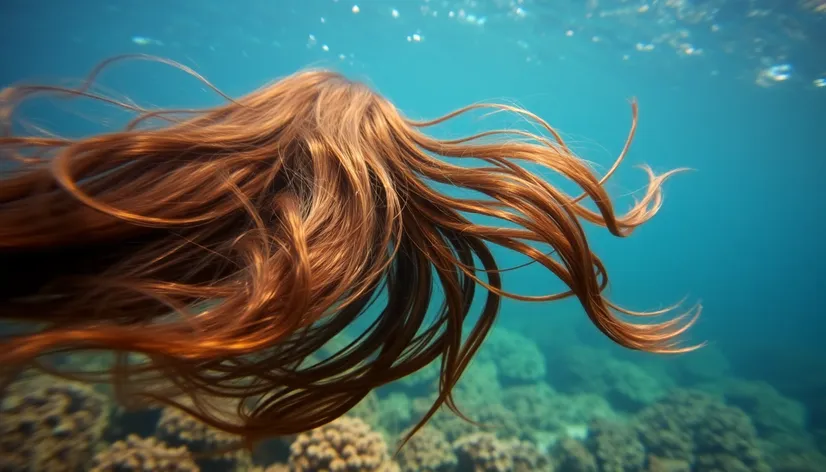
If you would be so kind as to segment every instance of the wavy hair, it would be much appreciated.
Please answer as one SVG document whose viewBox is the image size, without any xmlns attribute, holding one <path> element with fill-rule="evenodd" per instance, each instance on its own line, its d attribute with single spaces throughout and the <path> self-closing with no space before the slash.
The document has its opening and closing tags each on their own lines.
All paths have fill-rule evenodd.
<svg viewBox="0 0 826 472">
<path fill-rule="evenodd" d="M 626 154 L 637 124 L 637 104 L 632 102 L 633 122 L 624 150 L 605 176 L 599 177 L 569 149 L 550 125 L 526 110 L 499 104 L 474 104 L 428 122 L 408 119 L 387 99 L 363 84 L 326 70 L 300 71 L 235 100 L 204 110 L 148 110 L 91 91 L 97 73 L 119 57 L 103 62 L 78 89 L 35 84 L 15 86 L 2 91 L 0 154 L 6 163 L 0 186 L 0 320 L 28 327 L 0 337 L 0 365 L 7 379 L 51 354 L 98 350 L 115 353 L 116 363 L 86 379 L 110 382 L 123 403 L 158 402 L 186 410 L 212 426 L 253 441 L 313 429 L 344 414 L 373 390 L 439 360 L 441 368 L 438 398 L 420 426 L 443 404 L 458 412 L 450 392 L 492 326 L 504 297 L 538 303 L 576 297 L 593 324 L 614 342 L 631 349 L 664 353 L 690 351 L 678 338 L 699 316 L 699 306 L 657 322 L 623 317 L 671 314 L 674 308 L 648 313 L 625 311 L 602 296 L 608 282 L 605 267 L 589 246 L 582 222 L 597 224 L 616 236 L 626 236 L 655 215 L 661 206 L 663 181 L 680 170 L 657 175 L 645 167 L 649 180 L 644 195 L 624 214 L 618 214 L 603 185 Z M 14 110 L 23 102 L 38 96 L 84 97 L 113 104 L 137 114 L 121 131 L 70 139 L 39 132 L 15 133 Z M 504 291 L 491 244 L 513 250 L 545 268 L 568 287 L 566 292 L 532 297 Z M 476 109 L 510 113 L 534 123 L 545 131 L 492 130 L 459 139 L 437 140 L 423 130 Z M 307 361 L 370 308 L 378 314 L 364 332 L 322 360 Z M 525 167 L 524 163 L 550 170 L 580 187 L 582 195 L 569 195 Z M 479 315 L 471 324 L 471 304 L 481 288 L 483 301 Z M 173 61 L 137 56 L 171 64 L 212 85 L 195 72 Z M 472 221 L 478 218 L 501 220 L 501 227 Z M 436 316 L 426 316 L 433 303 L 440 303 Z M 461 165 L 475 159 L 481 166 Z"/>
</svg>

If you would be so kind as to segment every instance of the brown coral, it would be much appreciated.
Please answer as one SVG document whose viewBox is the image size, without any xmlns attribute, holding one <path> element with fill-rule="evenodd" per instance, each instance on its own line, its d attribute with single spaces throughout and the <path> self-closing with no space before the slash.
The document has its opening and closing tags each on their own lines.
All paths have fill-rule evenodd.
<svg viewBox="0 0 826 472">
<path fill-rule="evenodd" d="M 0 470 L 11 470 L 17 472 L 59 472 L 80 470 L 91 457 L 95 446 L 101 437 L 108 420 L 108 404 L 105 398 L 88 386 L 46 377 L 38 376 L 33 378 L 13 384 L 5 395 L 0 406 Z"/>
<path fill-rule="evenodd" d="M 549 457 L 542 453 L 535 444 L 529 441 L 515 439 L 507 440 L 507 445 L 512 458 L 514 472 L 549 472 L 552 468 Z"/>
<path fill-rule="evenodd" d="M 448 472 L 454 470 L 457 464 L 457 459 L 444 433 L 434 427 L 426 425 L 413 436 L 409 440 L 399 452 L 398 461 L 402 472 Z M 406 431 L 402 436 L 406 436 Z"/>
<path fill-rule="evenodd" d="M 597 472 L 597 462 L 595 458 L 585 446 L 582 442 L 571 438 L 562 438 L 554 447 L 552 453 L 555 472 Z"/>
<path fill-rule="evenodd" d="M 386 443 L 380 434 L 372 430 L 368 424 L 358 418 L 345 416 L 337 419 L 326 425 L 306 433 L 299 434 L 291 446 L 290 465 L 293 472 L 314 472 L 318 471 L 341 472 L 387 472 L 398 470 L 398 466 L 390 458 Z"/>
<path fill-rule="evenodd" d="M 92 461 L 89 472 L 142 472 L 146 471 L 159 472 L 198 472 L 201 470 L 194 461 L 190 452 L 184 447 L 172 448 L 155 438 L 141 438 L 135 435 L 129 435 L 125 441 L 118 441 L 96 455 Z"/>
<path fill-rule="evenodd" d="M 695 469 L 711 472 L 721 471 L 730 472 L 748 471 L 757 472 L 770 470 L 760 451 L 755 429 L 748 416 L 738 408 L 723 404 L 713 396 L 699 391 L 676 390 L 662 400 L 642 411 L 638 416 L 640 439 L 650 454 L 663 458 L 676 459 L 692 463 Z"/>
<path fill-rule="evenodd" d="M 257 466 L 252 468 L 248 469 L 248 472 L 290 472 L 290 468 L 288 464 L 276 463 L 278 464 L 272 464 L 268 466 L 264 467 Z"/>
<path fill-rule="evenodd" d="M 586 441 L 586 445 L 593 454 L 601 472 L 639 472 L 643 470 L 646 460 L 646 452 L 633 427 L 622 423 L 603 420 L 595 420 L 590 423 L 588 435 Z"/>
<path fill-rule="evenodd" d="M 459 469 L 476 472 L 512 472 L 514 467 L 513 458 L 510 453 L 508 445 L 497 439 L 495 435 L 490 433 L 476 433 L 463 436 L 454 442 L 454 448 L 459 460 Z"/>
<path fill-rule="evenodd" d="M 240 444 L 241 438 L 213 428 L 201 422 L 178 409 L 167 407 L 162 410 L 156 431 L 156 436 L 172 446 L 184 446 L 194 453 L 211 453 Z M 240 466 L 248 466 L 252 463 L 251 455 L 245 450 L 237 450 L 221 454 L 207 454 L 198 458 L 197 462 L 201 469 L 205 471 L 214 470 L 218 471 Z"/>
</svg>

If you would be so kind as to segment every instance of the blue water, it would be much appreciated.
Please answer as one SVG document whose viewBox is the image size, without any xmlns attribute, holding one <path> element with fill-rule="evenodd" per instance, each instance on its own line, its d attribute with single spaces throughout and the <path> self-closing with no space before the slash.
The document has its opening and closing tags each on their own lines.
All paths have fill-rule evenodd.
<svg viewBox="0 0 826 472">
<path fill-rule="evenodd" d="M 809 409 L 808 429 L 826 453 L 826 411 L 824 303 L 826 247 L 823 218 L 826 214 L 826 88 L 815 84 L 826 70 L 825 40 L 826 14 L 808 13 L 786 1 L 781 8 L 769 2 L 686 2 L 696 7 L 716 3 L 720 18 L 688 25 L 640 15 L 588 21 L 581 1 L 500 1 L 453 2 L 412 0 L 269 0 L 82 1 L 6 0 L 0 3 L 0 85 L 26 80 L 56 81 L 81 78 L 102 59 L 123 53 L 146 53 L 173 59 L 195 69 L 227 94 L 237 96 L 304 67 L 328 67 L 369 83 L 411 117 L 432 118 L 467 104 L 482 101 L 510 101 L 535 112 L 564 134 L 581 156 L 606 169 L 621 149 L 631 122 L 630 98 L 639 100 L 640 124 L 630 155 L 608 186 L 622 208 L 632 205 L 629 193 L 641 190 L 646 177 L 635 165 L 648 163 L 657 171 L 686 166 L 695 170 L 675 177 L 666 186 L 664 207 L 658 216 L 627 239 L 618 239 L 599 229 L 589 228 L 595 251 L 608 265 L 611 298 L 632 309 L 654 309 L 686 298 L 689 303 L 701 300 L 705 311 L 691 339 L 708 341 L 732 363 L 730 376 L 765 381 Z M 217 104 L 222 100 L 190 76 L 160 64 L 138 61 L 119 64 L 103 74 L 101 84 L 140 103 L 161 107 L 197 107 Z M 559 331 L 574 328 L 583 342 L 635 361 L 642 359 L 614 349 L 588 322 L 574 302 L 540 305 L 505 302 L 499 326 L 527 333 L 541 345 L 570 342 Z M 61 104 L 58 108 L 35 105 L 30 110 L 53 129 L 69 135 L 93 133 L 118 124 L 122 117 L 98 106 Z M 635 44 L 651 42 L 655 33 L 688 28 L 695 32 L 689 41 L 704 54 L 686 57 L 662 42 L 652 51 L 638 51 Z M 560 284 L 536 267 L 506 276 L 506 284 L 534 294 L 557 290 Z M 745 3 L 783 17 L 795 30 L 786 34 L 773 23 L 749 24 L 742 10 Z M 787 62 L 794 67 L 790 80 L 757 84 L 758 71 Z M 468 134 L 490 125 L 466 119 L 438 132 L 448 135 Z M 597 11 L 646 6 L 647 2 L 600 2 Z M 774 47 L 757 52 L 747 35 L 758 35 Z M 458 15 L 460 10 L 486 18 L 483 25 Z M 715 36 L 709 28 L 716 23 L 727 36 Z M 737 45 L 733 53 L 722 52 L 729 43 Z"/>
</svg>

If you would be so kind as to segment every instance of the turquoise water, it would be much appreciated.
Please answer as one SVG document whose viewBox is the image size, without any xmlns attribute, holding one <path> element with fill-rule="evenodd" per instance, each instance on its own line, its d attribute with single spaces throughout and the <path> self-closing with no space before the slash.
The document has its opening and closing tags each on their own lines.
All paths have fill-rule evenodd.
<svg viewBox="0 0 826 472">
<path fill-rule="evenodd" d="M 7 0 L 0 3 L 0 83 L 82 77 L 100 60 L 123 53 L 146 53 L 173 59 L 197 70 L 228 95 L 239 95 L 304 67 L 328 67 L 371 84 L 413 118 L 432 118 L 469 103 L 504 100 L 532 110 L 562 132 L 581 156 L 606 169 L 621 149 L 631 122 L 630 98 L 639 100 L 640 124 L 631 153 L 608 187 L 623 208 L 646 181 L 636 165 L 648 163 L 658 172 L 681 166 L 695 169 L 668 182 L 662 213 L 626 240 L 589 227 L 595 250 L 608 266 L 613 299 L 633 309 L 657 308 L 683 299 L 703 302 L 705 312 L 691 338 L 710 341 L 708 352 L 675 360 L 624 352 L 597 333 L 574 302 L 545 305 L 505 302 L 497 328 L 505 354 L 491 347 L 476 376 L 494 390 L 484 403 L 498 404 L 515 413 L 507 390 L 529 386 L 559 401 L 553 405 L 527 403 L 534 416 L 554 414 L 569 395 L 598 395 L 623 422 L 659 406 L 671 388 L 699 388 L 722 397 L 729 407 L 742 409 L 756 428 L 756 446 L 775 470 L 826 470 L 826 363 L 822 264 L 826 257 L 822 217 L 826 214 L 826 89 L 819 80 L 826 77 L 826 13 L 815 13 L 815 3 L 744 1 L 493 1 L 386 0 L 112 1 L 89 0 L 77 2 Z M 163 65 L 138 61 L 117 65 L 102 76 L 102 84 L 143 104 L 166 107 L 214 105 L 222 100 L 191 77 Z M 103 131 L 124 119 L 110 110 L 79 103 L 76 107 L 35 105 L 29 110 L 52 128 L 71 135 Z M 560 284 L 538 269 L 529 268 L 506 276 L 505 285 L 535 294 L 557 290 Z M 507 362 L 515 347 L 529 344 L 541 352 L 542 373 L 511 379 Z M 410 382 L 378 393 L 380 401 L 428 396 L 425 387 Z M 501 122 L 464 120 L 438 131 L 446 136 L 468 134 Z M 373 423 L 374 429 L 387 430 L 389 444 L 407 419 Z M 552 441 L 532 430 L 524 435 L 542 450 L 553 451 Z M 693 470 L 760 470 L 706 465 L 692 456 Z M 588 413 L 560 422 L 587 429 Z M 659 455 L 652 440 L 641 440 L 644 456 Z M 557 437 L 559 422 L 533 428 Z M 808 460 L 789 466 L 789 454 Z M 484 365 L 496 366 L 499 373 L 485 374 Z M 614 379 L 623 368 L 631 373 L 620 381 Z"/>
</svg>

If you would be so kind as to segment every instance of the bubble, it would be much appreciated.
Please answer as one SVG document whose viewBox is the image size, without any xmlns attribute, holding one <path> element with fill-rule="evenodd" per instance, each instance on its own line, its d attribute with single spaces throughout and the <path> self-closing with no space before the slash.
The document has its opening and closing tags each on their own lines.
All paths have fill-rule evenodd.
<svg viewBox="0 0 826 472">
<path fill-rule="evenodd" d="M 791 65 L 785 63 L 783 64 L 776 64 L 763 69 L 759 71 L 756 80 L 756 85 L 763 87 L 768 87 L 780 82 L 784 82 L 791 78 L 793 69 Z"/>
<path fill-rule="evenodd" d="M 783 81 L 787 80 L 791 77 L 792 67 L 790 64 L 779 64 L 771 66 L 767 69 L 768 75 L 776 81 Z"/>
</svg>

